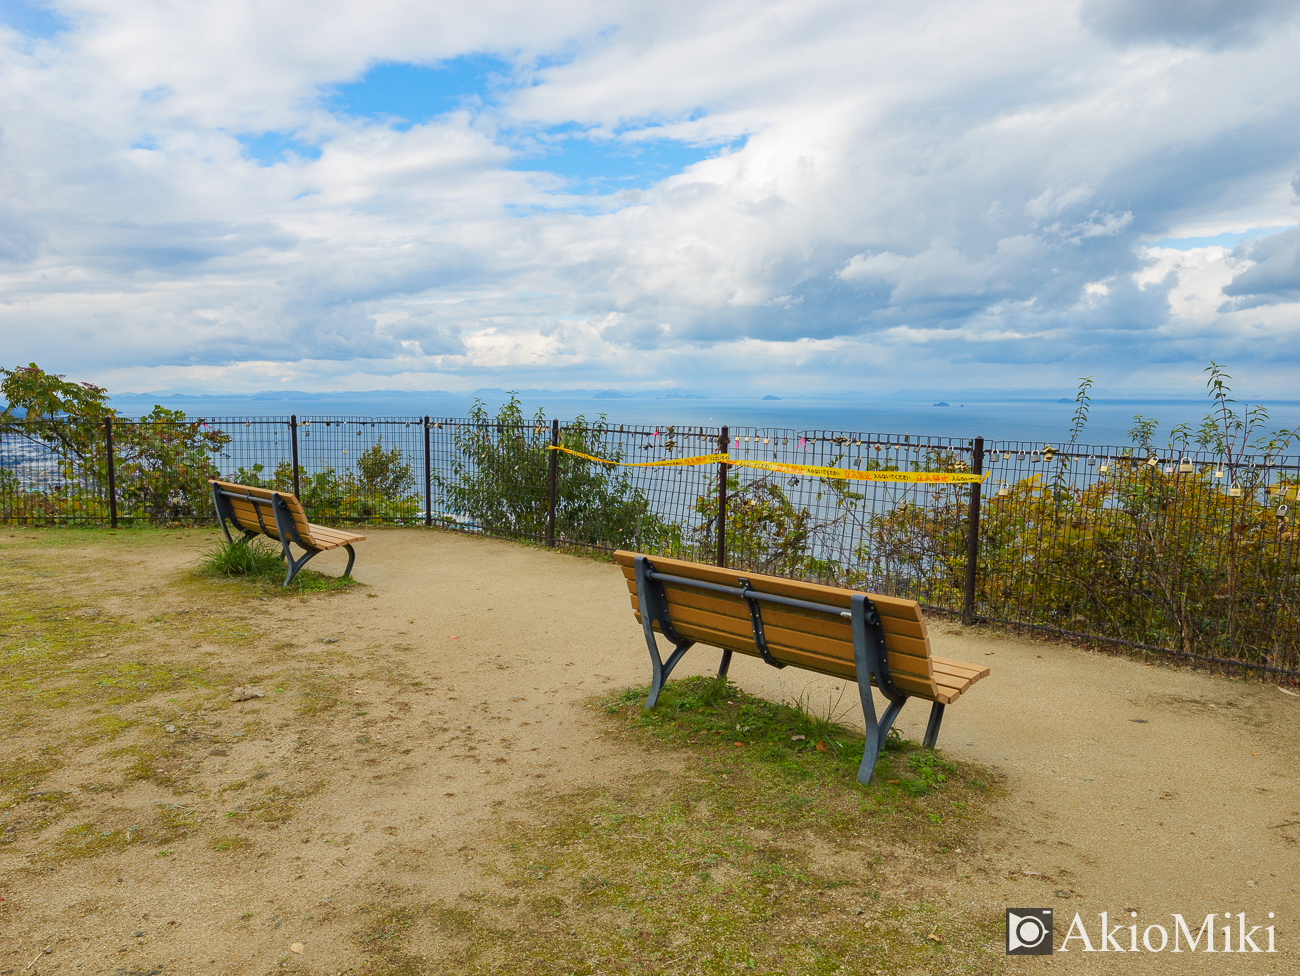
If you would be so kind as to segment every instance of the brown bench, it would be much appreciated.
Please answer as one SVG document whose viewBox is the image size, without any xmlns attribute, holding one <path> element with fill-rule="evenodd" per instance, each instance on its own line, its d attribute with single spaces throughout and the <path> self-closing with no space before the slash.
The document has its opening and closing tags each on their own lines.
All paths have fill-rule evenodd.
<svg viewBox="0 0 1300 976">
<path fill-rule="evenodd" d="M 227 523 L 232 524 L 249 538 L 261 534 L 280 542 L 289 569 L 284 583 L 287 587 L 306 563 L 318 553 L 342 547 L 347 550 L 349 557 L 343 576 L 349 576 L 356 556 L 351 543 L 364 541 L 365 536 L 309 523 L 297 496 L 262 488 L 211 480 L 214 506 L 218 520 L 227 541 L 233 541 Z M 291 540 L 306 552 L 295 560 L 290 546 Z"/>
<path fill-rule="evenodd" d="M 857 781 L 868 784 L 883 742 L 908 696 L 933 702 L 923 744 L 934 749 L 944 710 L 989 672 L 989 668 L 933 657 L 918 602 L 665 558 L 618 550 L 613 556 L 623 571 L 650 653 L 653 677 L 646 708 L 653 707 L 668 676 L 686 651 L 697 641 L 723 650 L 718 676 L 725 677 L 733 652 L 755 656 L 780 669 L 788 665 L 858 683 L 866 730 L 866 742 Z M 874 684 L 890 702 L 878 722 L 870 685 Z M 659 632 L 675 646 L 667 661 L 662 661 L 654 633 Z"/>
</svg>

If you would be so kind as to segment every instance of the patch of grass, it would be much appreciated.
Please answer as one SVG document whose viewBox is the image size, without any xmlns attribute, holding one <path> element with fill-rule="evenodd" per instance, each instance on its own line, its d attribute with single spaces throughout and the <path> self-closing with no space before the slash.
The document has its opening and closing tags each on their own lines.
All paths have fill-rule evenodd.
<svg viewBox="0 0 1300 976">
<path fill-rule="evenodd" d="M 0 764 L 0 787 L 15 793 L 32 789 L 40 783 L 44 777 L 56 764 L 51 758 L 43 757 L 23 756 Z"/>
<path fill-rule="evenodd" d="M 809 789 L 788 794 L 782 805 L 808 805 L 818 796 L 813 786 L 834 783 L 844 786 L 855 784 L 863 747 L 863 734 L 803 707 L 771 702 L 748 694 L 730 682 L 706 677 L 692 677 L 666 684 L 654 709 L 643 708 L 649 687 L 635 687 L 598 700 L 596 706 L 607 715 L 619 717 L 622 727 L 644 742 L 708 748 L 731 754 L 730 762 L 749 771 L 777 777 L 791 784 L 804 783 Z M 919 798 L 936 791 L 958 768 L 935 753 L 906 741 L 892 729 L 879 756 L 871 784 L 864 793 L 889 798 L 898 792 Z M 966 771 L 972 785 L 989 779 L 972 767 Z"/>
<path fill-rule="evenodd" d="M 111 741 L 136 724 L 134 720 L 115 715 L 103 715 L 91 719 L 89 723 L 91 728 L 82 734 L 81 739 L 83 745 L 88 745 L 102 741 Z"/>
<path fill-rule="evenodd" d="M 317 793 L 324 785 L 323 781 L 296 789 L 288 785 L 271 787 L 264 795 L 262 799 L 241 808 L 237 813 L 241 815 L 248 814 L 265 823 L 277 826 L 285 824 L 291 820 L 298 801 Z"/>
<path fill-rule="evenodd" d="M 8 839 L 2 842 L 12 842 L 17 839 L 17 832 L 37 834 L 56 823 L 69 813 L 77 809 L 80 805 L 69 791 L 59 790 L 44 790 L 17 794 L 14 799 L 1 807 L 5 821 L 4 831 Z"/>
<path fill-rule="evenodd" d="M 241 536 L 233 541 L 219 540 L 202 555 L 200 562 L 200 573 L 211 577 L 240 579 L 268 590 L 278 590 L 286 593 L 329 592 L 344 590 L 359 585 L 351 576 L 331 577 L 306 569 L 299 572 L 287 589 L 282 585 L 288 569 L 281 551 L 263 536 L 250 537 Z"/>
<path fill-rule="evenodd" d="M 594 700 L 619 748 L 651 749 L 638 774 L 611 788 L 537 798 L 525 823 L 501 823 L 494 848 L 473 854 L 486 874 L 520 896 L 517 905 L 474 899 L 448 928 L 428 905 L 414 912 L 389 904 L 403 922 L 366 930 L 375 940 L 373 972 L 426 959 L 425 969 L 549 974 L 586 973 L 993 973 L 1004 963 L 997 918 L 925 890 L 957 872 L 956 847 L 998 792 L 984 769 L 950 760 L 896 736 L 867 788 L 855 782 L 863 737 L 823 716 L 749 696 L 733 685 L 704 677 L 671 683 L 654 711 L 643 710 L 645 688 Z"/>
<path fill-rule="evenodd" d="M 303 681 L 300 693 L 300 702 L 295 713 L 301 717 L 313 717 L 330 711 L 345 700 L 339 680 L 328 675 L 312 675 Z"/>
<path fill-rule="evenodd" d="M 278 576 L 281 580 L 286 572 L 286 566 L 281 552 L 273 548 L 264 537 L 247 537 L 242 535 L 232 541 L 221 539 L 202 556 L 201 565 L 206 572 L 213 575 L 274 579 Z"/>
<path fill-rule="evenodd" d="M 210 846 L 212 850 L 220 852 L 235 851 L 243 850 L 251 847 L 252 842 L 248 837 L 237 835 L 235 836 L 224 836 L 215 838 L 211 841 Z"/>
<path fill-rule="evenodd" d="M 163 845 L 184 839 L 196 833 L 203 818 L 195 811 L 178 804 L 158 803 L 156 817 L 158 828 L 151 838 L 159 844 Z"/>
<path fill-rule="evenodd" d="M 68 829 L 58 841 L 41 851 L 40 858 L 42 862 L 90 858 L 123 851 L 137 839 L 137 830 L 133 828 L 110 830 L 102 830 L 94 824 L 84 823 Z"/>
<path fill-rule="evenodd" d="M 168 770 L 165 764 L 177 757 L 173 750 L 142 744 L 135 744 L 113 751 L 110 755 L 114 757 L 128 757 L 129 761 L 124 771 L 124 777 L 128 782 L 139 781 L 148 781 L 165 788 L 176 788 L 176 779 Z"/>
</svg>

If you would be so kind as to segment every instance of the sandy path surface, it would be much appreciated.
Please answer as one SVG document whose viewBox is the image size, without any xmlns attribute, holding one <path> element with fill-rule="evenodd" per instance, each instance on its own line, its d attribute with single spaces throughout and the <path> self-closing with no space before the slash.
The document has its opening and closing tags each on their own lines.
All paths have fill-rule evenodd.
<svg viewBox="0 0 1300 976">
<path fill-rule="evenodd" d="M 596 692 L 648 681 L 646 650 L 617 567 L 582 558 L 448 533 L 379 530 L 360 548 L 355 574 L 365 587 L 323 600 L 259 600 L 228 616 L 258 632 L 243 651 L 208 640 L 185 651 L 238 679 L 275 674 L 280 684 L 333 681 L 348 706 L 324 722 L 297 718 L 286 694 L 234 705 L 221 693 L 222 727 L 189 731 L 198 751 L 169 774 L 194 790 L 205 817 L 227 816 L 229 782 L 257 770 L 293 801 L 290 838 L 231 855 L 179 840 L 167 858 L 139 848 L 59 866 L 55 884 L 42 882 L 34 844 L 0 846 L 0 971 L 19 971 L 48 944 L 60 947 L 28 972 L 271 972 L 285 962 L 312 972 L 339 972 L 363 959 L 352 935 L 360 915 L 402 891 L 452 899 L 470 884 L 483 885 L 475 845 L 506 816 L 528 821 L 531 799 L 643 773 L 647 755 L 602 743 L 600 720 L 582 703 Z M 1100 911 L 1116 923 L 1164 924 L 1178 912 L 1197 928 L 1208 913 L 1246 913 L 1251 926 L 1275 924 L 1277 953 L 1271 955 L 1059 954 L 1051 962 L 1084 972 L 1203 972 L 1277 974 L 1299 973 L 1300 791 L 1296 789 L 1300 700 L 1274 688 L 1100 656 L 1053 644 L 956 630 L 936 621 L 931 632 L 936 654 L 991 665 L 993 674 L 948 711 L 939 746 L 951 754 L 988 764 L 1004 776 L 1008 794 L 961 856 L 973 880 L 955 895 L 985 914 L 1009 906 L 1052 907 L 1060 934 L 1077 910 L 1097 945 Z M 178 576 L 193 559 L 193 546 L 125 548 L 106 585 L 87 566 L 85 589 L 65 594 L 113 613 L 140 599 L 137 578 Z M 839 699 L 845 721 L 853 722 L 852 690 L 826 679 L 737 657 L 730 676 L 746 690 L 771 698 L 802 699 L 816 709 Z M 145 780 L 94 805 L 88 798 L 75 817 L 111 827 L 175 796 Z M 45 786 L 72 790 L 103 775 L 103 748 L 86 748 Z M 157 610 L 183 612 L 194 598 L 159 583 L 147 594 Z M 711 673 L 718 655 L 697 647 L 673 676 Z M 912 702 L 899 720 L 905 735 L 920 739 L 928 709 Z M 340 572 L 343 558 L 329 554 L 318 559 L 324 572 Z M 1011 968 L 1038 967 L 1043 959 L 1007 959 Z M 318 662 L 294 671 L 296 655 Z"/>
</svg>

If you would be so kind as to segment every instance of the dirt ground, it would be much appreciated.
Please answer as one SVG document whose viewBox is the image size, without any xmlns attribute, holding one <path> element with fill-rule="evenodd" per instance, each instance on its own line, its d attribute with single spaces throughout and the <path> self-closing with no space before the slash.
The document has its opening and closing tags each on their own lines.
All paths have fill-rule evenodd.
<svg viewBox="0 0 1300 976">
<path fill-rule="evenodd" d="M 0 570 L 11 590 L 1 628 L 0 729 L 0 973 L 209 974 L 470 971 L 435 954 L 456 905 L 509 895 L 513 877 L 486 853 L 506 830 L 524 838 L 585 792 L 689 771 L 690 758 L 615 740 L 591 696 L 648 681 L 647 653 L 616 566 L 495 540 L 416 530 L 373 531 L 358 552 L 355 589 L 287 598 L 195 578 L 192 565 L 213 531 L 91 533 L 0 529 Z M 1082 952 L 1010 959 L 992 934 L 981 971 L 1057 968 L 1088 973 L 1300 973 L 1300 698 L 1273 687 L 934 622 L 930 634 L 936 655 L 989 664 L 993 673 L 948 711 L 939 745 L 945 755 L 991 767 L 1006 792 L 973 822 L 957 848 L 899 865 L 913 887 L 883 888 L 888 899 L 935 901 L 936 928 L 999 924 L 1005 907 L 1054 908 L 1058 944 L 1077 911 L 1095 948 L 1103 911 L 1115 925 L 1166 925 L 1179 912 L 1196 931 L 1207 914 L 1246 915 L 1249 927 L 1274 925 L 1276 953 Z M 830 680 L 737 657 L 730 675 L 746 692 L 835 711 L 852 724 L 854 690 Z M 382 963 L 373 945 L 414 925 L 379 914 L 415 898 L 444 907 L 416 955 Z M 717 653 L 696 647 L 673 676 L 712 673 Z M 920 739 L 929 709 L 911 702 L 898 722 L 905 737 Z M 315 562 L 324 573 L 341 572 L 345 556 L 326 553 Z M 254 685 L 265 697 L 231 701 L 235 686 Z M 847 903 L 834 908 L 844 926 L 863 914 Z M 573 971 L 603 972 L 600 958 L 573 963 Z M 874 972 L 941 970 L 912 962 Z M 867 850 L 826 853 L 846 864 Z"/>
</svg>

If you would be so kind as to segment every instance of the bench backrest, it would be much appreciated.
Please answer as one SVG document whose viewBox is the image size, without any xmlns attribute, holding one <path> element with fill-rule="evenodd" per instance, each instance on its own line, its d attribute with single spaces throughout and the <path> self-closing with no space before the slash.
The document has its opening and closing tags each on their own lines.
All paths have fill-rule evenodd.
<svg viewBox="0 0 1300 976">
<path fill-rule="evenodd" d="M 288 513 L 301 540 L 309 545 L 314 545 L 310 526 L 299 500 L 293 494 L 213 480 L 212 484 L 222 491 L 236 522 L 241 528 L 254 532 L 264 532 L 273 538 L 279 538 L 273 507 L 273 495 L 279 495 L 286 505 Z"/>
<path fill-rule="evenodd" d="M 857 677 L 850 621 L 845 618 L 771 604 L 762 604 L 763 627 L 769 652 L 776 661 L 855 682 Z M 742 598 L 663 582 L 671 623 L 681 638 L 758 657 L 748 602 Z M 882 621 L 891 679 L 901 692 L 934 701 L 937 693 L 927 631 L 918 602 L 868 593 Z M 741 577 L 756 591 L 848 609 L 853 591 L 652 555 L 653 568 L 660 573 L 735 587 Z M 634 563 L 637 553 L 617 550 L 614 555 L 626 579 L 634 610 L 640 619 Z"/>
</svg>

